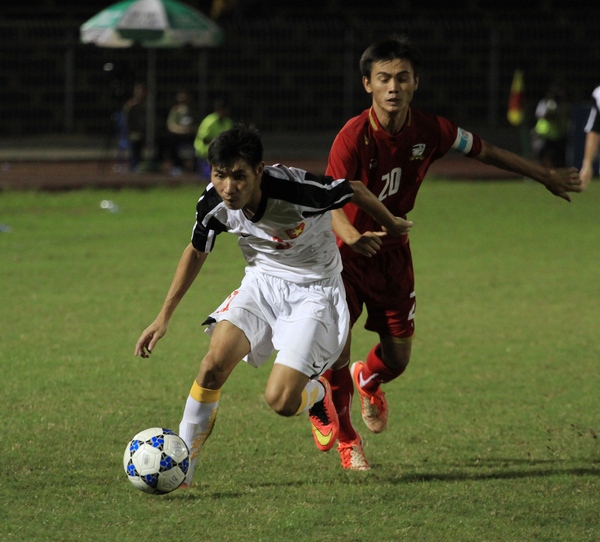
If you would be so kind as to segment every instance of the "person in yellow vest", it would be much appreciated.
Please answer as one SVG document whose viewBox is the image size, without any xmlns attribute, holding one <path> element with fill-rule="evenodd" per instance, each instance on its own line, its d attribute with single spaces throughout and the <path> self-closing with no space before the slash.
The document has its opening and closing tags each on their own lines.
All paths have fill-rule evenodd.
<svg viewBox="0 0 600 542">
<path fill-rule="evenodd" d="M 534 159 L 547 167 L 566 167 L 566 153 L 568 138 L 569 105 L 566 100 L 564 92 L 560 87 L 553 86 L 548 91 L 545 97 L 538 102 L 535 113 L 537 120 L 532 135 L 532 150 Z"/>
<path fill-rule="evenodd" d="M 207 160 L 208 148 L 211 142 L 217 135 L 234 127 L 234 122 L 230 115 L 230 107 L 227 101 L 223 98 L 217 98 L 214 103 L 214 111 L 205 117 L 200 124 L 194 141 L 194 145 L 198 166 L 197 170 L 202 177 L 206 178 L 210 178 L 210 167 Z"/>
</svg>

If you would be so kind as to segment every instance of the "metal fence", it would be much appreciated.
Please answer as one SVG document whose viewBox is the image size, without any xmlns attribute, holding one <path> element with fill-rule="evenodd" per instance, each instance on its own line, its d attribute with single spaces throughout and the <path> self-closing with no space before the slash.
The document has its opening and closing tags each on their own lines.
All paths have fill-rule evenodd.
<svg viewBox="0 0 600 542">
<path fill-rule="evenodd" d="M 157 119 L 164 118 L 178 88 L 187 87 L 194 92 L 202 112 L 209 112 L 213 95 L 225 93 L 230 97 L 235 118 L 255 122 L 263 131 L 329 131 L 339 129 L 346 120 L 370 104 L 361 84 L 358 66 L 359 55 L 370 43 L 393 32 L 406 32 L 424 55 L 421 82 L 413 105 L 448 117 L 467 127 L 500 128 L 507 125 L 506 106 L 514 69 L 525 70 L 525 92 L 530 112 L 552 82 L 563 85 L 573 104 L 588 101 L 592 89 L 600 83 L 600 44 L 597 31 L 597 17 L 552 19 L 484 20 L 456 16 L 418 19 L 410 22 L 380 15 L 354 24 L 330 19 L 307 18 L 271 21 L 267 20 L 232 21 L 222 24 L 227 39 L 222 47 L 205 50 L 185 49 L 157 51 Z M 138 48 L 113 50 L 78 43 L 79 26 L 59 21 L 20 20 L 0 22 L 0 114 L 3 137 L 50 133 L 99 134 L 112 129 L 111 114 L 120 107 L 129 94 L 134 81 L 146 79 L 147 51 Z"/>
</svg>

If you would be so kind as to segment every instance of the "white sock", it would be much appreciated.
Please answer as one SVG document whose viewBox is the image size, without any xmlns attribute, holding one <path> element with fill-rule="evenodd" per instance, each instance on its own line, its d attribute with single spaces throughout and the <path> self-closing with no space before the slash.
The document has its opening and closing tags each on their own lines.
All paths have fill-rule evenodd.
<svg viewBox="0 0 600 542">
<path fill-rule="evenodd" d="M 190 487 L 195 469 L 201 448 L 212 432 L 217 414 L 219 401 L 205 402 L 201 402 L 196 399 L 190 394 L 187 399 L 182 419 L 179 428 L 179 435 L 187 445 L 190 452 L 190 462 L 188 471 L 185 482 Z M 214 390 L 210 390 L 214 394 Z"/>
<path fill-rule="evenodd" d="M 313 405 L 322 400 L 325 396 L 325 387 L 317 380 L 309 380 L 302 392 L 302 402 L 296 414 L 297 415 L 309 410 Z"/>
</svg>

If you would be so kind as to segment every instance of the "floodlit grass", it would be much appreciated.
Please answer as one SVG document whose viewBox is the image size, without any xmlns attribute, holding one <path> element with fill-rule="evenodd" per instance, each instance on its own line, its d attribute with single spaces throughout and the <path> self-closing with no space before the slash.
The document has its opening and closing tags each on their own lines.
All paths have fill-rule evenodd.
<svg viewBox="0 0 600 542">
<path fill-rule="evenodd" d="M 403 377 L 386 388 L 391 414 L 387 433 L 370 435 L 360 420 L 358 400 L 353 407 L 353 417 L 364 438 L 372 470 L 367 473 L 343 473 L 335 450 L 325 455 L 315 449 L 306 418 L 281 419 L 269 410 L 262 397 L 269 370 L 239 366 L 224 389 L 217 424 L 203 454 L 193 490 L 155 498 L 138 492 L 126 480 L 121 461 L 126 442 L 139 430 L 156 425 L 177 429 L 186 396 L 208 342 L 199 322 L 239 283 L 244 267 L 233 236 L 222 235 L 203 272 L 173 318 L 170 329 L 149 361 L 133 357 L 135 340 L 157 313 L 192 227 L 199 188 L 0 194 L 0 223 L 10 225 L 10 232 L 0 232 L 0 366 L 2 377 L 0 403 L 4 416 L 1 450 L 0 519 L 2 539 L 12 541 L 314 541 L 351 542 L 600 541 L 599 369 L 600 351 L 600 186 L 596 184 L 568 205 L 532 182 L 452 182 L 426 181 L 411 217 L 415 222 L 412 241 L 417 281 L 417 332 L 411 365 Z M 363 358 L 376 339 L 358 326 L 354 330 L 353 358 Z M 113 200 L 121 209 L 115 214 L 99 207 L 103 199 Z"/>
</svg>

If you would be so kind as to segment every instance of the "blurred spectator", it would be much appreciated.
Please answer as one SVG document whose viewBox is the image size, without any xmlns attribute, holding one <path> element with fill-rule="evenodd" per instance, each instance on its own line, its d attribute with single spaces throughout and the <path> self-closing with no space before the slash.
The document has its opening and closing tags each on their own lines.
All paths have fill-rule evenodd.
<svg viewBox="0 0 600 542">
<path fill-rule="evenodd" d="M 166 126 L 166 131 L 159 139 L 157 143 L 157 161 L 162 161 L 168 158 L 171 162 L 171 174 L 176 175 L 181 174 L 184 169 L 185 154 L 187 150 L 194 159 L 194 142 L 198 128 L 199 119 L 197 110 L 192 103 L 192 97 L 189 91 L 183 89 L 177 92 L 174 105 L 170 108 L 167 119 Z"/>
<path fill-rule="evenodd" d="M 538 102 L 535 113 L 537 121 L 532 133 L 532 148 L 533 158 L 546 167 L 566 167 L 566 153 L 568 136 L 569 106 L 563 89 L 552 85 L 543 99 Z"/>
<path fill-rule="evenodd" d="M 594 173 L 594 162 L 598 156 L 598 152 L 600 145 L 600 85 L 592 92 L 593 103 L 587 123 L 585 127 L 586 137 L 584 156 L 580 173 L 584 188 L 590 183 Z"/>
<path fill-rule="evenodd" d="M 195 150 L 198 163 L 197 170 L 202 177 L 210 178 L 210 168 L 207 161 L 208 147 L 210 143 L 216 136 L 222 132 L 233 128 L 234 122 L 230 116 L 230 106 L 224 98 L 217 98 L 214 103 L 214 111 L 204 118 L 200 124 L 194 143 Z"/>
<path fill-rule="evenodd" d="M 146 134 L 146 103 L 147 93 L 146 86 L 142 83 L 135 83 L 133 91 L 133 96 L 123 105 L 123 113 L 129 145 L 129 156 L 130 170 L 135 171 L 140 163 L 145 142 Z"/>
<path fill-rule="evenodd" d="M 232 14 L 236 10 L 237 6 L 237 0 L 212 0 L 212 4 L 210 12 L 210 16 L 214 21 L 222 19 L 226 16 Z"/>
</svg>

